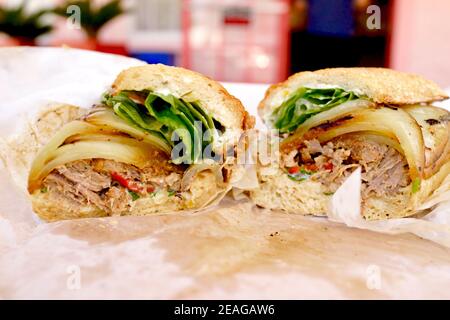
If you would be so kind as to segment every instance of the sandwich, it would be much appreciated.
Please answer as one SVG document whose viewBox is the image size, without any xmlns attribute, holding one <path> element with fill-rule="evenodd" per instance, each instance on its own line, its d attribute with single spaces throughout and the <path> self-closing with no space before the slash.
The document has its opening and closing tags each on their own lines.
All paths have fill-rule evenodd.
<svg viewBox="0 0 450 320">
<path fill-rule="evenodd" d="M 96 105 L 80 118 L 64 125 L 37 154 L 32 164 L 28 179 L 28 189 L 34 210 L 43 220 L 50 221 L 65 219 L 119 215 L 141 215 L 165 212 L 200 209 L 219 201 L 228 191 L 235 176 L 237 144 L 244 130 L 253 126 L 253 122 L 238 99 L 232 96 L 219 84 L 200 74 L 181 68 L 158 65 L 146 65 L 128 69 L 120 73 L 109 90 Z"/>
<path fill-rule="evenodd" d="M 439 187 L 450 171 L 450 141 L 449 112 L 431 104 L 449 97 L 436 84 L 419 76 L 381 68 L 335 68 L 295 74 L 283 83 L 272 85 L 259 105 L 258 110 L 260 116 L 279 141 L 279 154 L 272 163 L 259 164 L 258 170 L 259 188 L 251 191 L 251 197 L 256 204 L 265 208 L 278 209 L 301 214 L 326 215 L 331 196 L 356 168 L 361 168 L 361 207 L 363 218 L 368 220 L 404 217 L 414 214 L 423 202 Z"/>
</svg>

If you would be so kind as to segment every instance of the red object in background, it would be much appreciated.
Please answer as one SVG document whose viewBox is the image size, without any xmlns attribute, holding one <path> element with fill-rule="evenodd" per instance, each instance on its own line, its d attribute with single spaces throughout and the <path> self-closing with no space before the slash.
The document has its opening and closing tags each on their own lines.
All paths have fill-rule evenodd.
<svg viewBox="0 0 450 320">
<path fill-rule="evenodd" d="M 96 50 L 101 52 L 115 54 L 123 55 L 128 56 L 129 54 L 127 49 L 124 45 L 106 44 L 97 42 L 96 46 Z"/>
<path fill-rule="evenodd" d="M 36 42 L 34 39 L 30 39 L 21 37 L 18 37 L 14 38 L 17 42 L 19 46 L 33 46 L 37 43 Z"/>
<path fill-rule="evenodd" d="M 106 53 L 117 54 L 121 55 L 128 56 L 128 51 L 124 44 L 108 44 L 100 42 L 96 39 L 92 38 L 82 39 L 71 39 L 54 41 L 49 45 L 58 47 L 63 46 L 67 46 L 73 48 L 88 50 L 93 50 Z"/>
<path fill-rule="evenodd" d="M 234 0 L 223 2 L 212 0 L 184 0 L 182 13 L 183 41 L 181 60 L 182 66 L 200 72 L 220 81 L 239 82 L 272 83 L 284 80 L 288 76 L 289 46 L 289 0 L 260 1 L 244 0 Z"/>
<path fill-rule="evenodd" d="M 0 47 L 9 46 L 34 46 L 36 42 L 32 39 L 25 38 L 19 37 L 11 37 L 5 34 L 0 34 Z"/>
<path fill-rule="evenodd" d="M 249 24 L 249 20 L 245 18 L 237 17 L 225 17 L 224 20 L 224 24 L 242 24 L 247 25 Z"/>
<path fill-rule="evenodd" d="M 243 8 L 237 7 L 233 7 L 229 8 L 225 8 L 223 11 L 223 22 L 225 25 L 230 24 L 242 24 L 246 25 L 250 24 L 251 17 L 250 16 L 250 11 L 248 8 L 244 7 Z"/>
</svg>

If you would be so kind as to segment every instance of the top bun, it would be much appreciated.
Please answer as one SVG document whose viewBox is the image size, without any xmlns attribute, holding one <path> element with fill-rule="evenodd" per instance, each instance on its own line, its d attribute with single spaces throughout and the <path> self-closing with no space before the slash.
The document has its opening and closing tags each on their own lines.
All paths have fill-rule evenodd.
<svg viewBox="0 0 450 320">
<path fill-rule="evenodd" d="M 400 105 L 426 103 L 447 99 L 448 95 L 433 82 L 417 75 L 405 73 L 384 68 L 331 68 L 310 72 L 300 72 L 291 76 L 285 81 L 279 84 L 273 85 L 267 90 L 264 100 L 259 105 L 259 114 L 263 118 L 270 113 L 289 97 L 289 95 L 301 87 L 310 87 L 314 88 L 327 87 L 338 87 L 347 91 L 351 91 L 359 95 L 367 97 L 374 102 L 380 104 Z"/>
<path fill-rule="evenodd" d="M 124 90 L 133 90 L 138 91 L 147 89 L 152 91 L 171 94 L 188 102 L 196 101 L 205 111 L 211 115 L 227 129 L 245 129 L 253 126 L 253 119 L 248 115 L 240 101 L 226 91 L 224 87 L 217 82 L 196 72 L 178 67 L 173 67 L 160 64 L 149 64 L 149 65 L 134 67 L 122 71 L 118 76 L 112 86 L 114 92 L 118 92 Z"/>
</svg>

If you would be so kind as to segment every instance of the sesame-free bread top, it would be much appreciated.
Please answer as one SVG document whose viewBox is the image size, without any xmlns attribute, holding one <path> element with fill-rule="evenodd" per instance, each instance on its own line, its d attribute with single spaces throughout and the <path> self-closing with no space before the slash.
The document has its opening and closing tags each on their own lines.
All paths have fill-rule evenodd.
<svg viewBox="0 0 450 320">
<path fill-rule="evenodd" d="M 402 105 L 425 103 L 447 99 L 448 95 L 433 82 L 418 75 L 401 72 L 385 68 L 361 68 L 336 68 L 324 69 L 311 72 L 309 71 L 296 73 L 283 82 L 278 84 L 273 85 L 266 91 L 265 98 L 259 103 L 259 114 L 263 119 L 300 87 L 310 87 L 314 88 L 327 87 L 338 87 L 368 98 L 374 102 L 379 104 Z"/>
</svg>

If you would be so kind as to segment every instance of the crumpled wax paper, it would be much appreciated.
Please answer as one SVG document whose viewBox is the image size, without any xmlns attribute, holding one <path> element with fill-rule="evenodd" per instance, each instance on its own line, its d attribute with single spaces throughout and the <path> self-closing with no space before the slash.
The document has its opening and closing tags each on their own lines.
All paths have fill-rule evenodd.
<svg viewBox="0 0 450 320">
<path fill-rule="evenodd" d="M 138 217 L 118 217 L 64 221 L 48 224 L 40 222 L 32 211 L 26 193 L 26 172 L 23 168 L 31 159 L 21 159 L 15 163 L 5 152 L 21 126 L 54 102 L 74 104 L 86 108 L 96 101 L 121 69 L 141 63 L 137 60 L 71 49 L 56 49 L 16 48 L 0 50 L 0 103 L 2 112 L 0 116 L 2 163 L 0 170 L 0 298 L 152 298 L 156 299 L 215 298 L 339 298 L 450 298 L 450 250 L 444 236 L 439 235 L 438 225 L 446 227 L 449 223 L 448 206 L 440 199 L 440 209 L 420 219 L 404 219 L 405 223 L 394 221 L 381 222 L 379 227 L 367 226 L 357 216 L 358 207 L 352 195 L 358 194 L 358 171 L 342 186 L 333 199 L 337 204 L 330 209 L 331 219 L 349 224 L 352 228 L 326 219 L 274 212 L 255 207 L 246 199 L 234 201 L 227 197 L 219 206 L 202 212 Z M 413 230 L 410 223 L 431 225 L 432 232 L 425 228 L 416 234 L 434 241 L 424 240 L 407 232 Z M 261 96 L 254 96 L 254 105 L 246 106 L 252 114 Z M 246 95 L 235 86 L 235 96 Z M 47 138 L 37 135 L 29 135 L 36 140 Z M 381 232 L 373 232 L 359 228 L 370 228 Z"/>
</svg>

